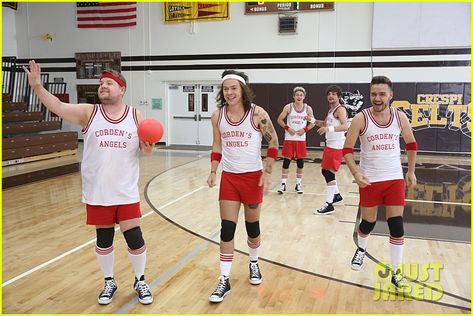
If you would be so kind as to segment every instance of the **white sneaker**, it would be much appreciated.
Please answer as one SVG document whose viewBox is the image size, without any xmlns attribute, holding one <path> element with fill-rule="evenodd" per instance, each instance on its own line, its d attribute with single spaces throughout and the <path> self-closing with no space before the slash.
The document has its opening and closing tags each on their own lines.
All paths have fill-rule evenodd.
<svg viewBox="0 0 473 316">
<path fill-rule="evenodd" d="M 295 189 L 295 190 L 297 193 L 298 194 L 303 194 L 303 192 L 301 184 L 299 183 L 300 184 L 296 184 Z"/>
<path fill-rule="evenodd" d="M 277 192 L 280 194 L 283 194 L 286 190 L 286 183 L 282 183 L 281 182 L 280 187 Z"/>
</svg>

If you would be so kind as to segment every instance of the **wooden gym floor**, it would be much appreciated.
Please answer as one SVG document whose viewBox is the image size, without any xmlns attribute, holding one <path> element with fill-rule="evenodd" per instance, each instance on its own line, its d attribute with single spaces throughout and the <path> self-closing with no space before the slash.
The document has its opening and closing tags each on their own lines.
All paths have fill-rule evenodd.
<svg viewBox="0 0 473 316">
<path fill-rule="evenodd" d="M 377 289 L 384 284 L 377 263 L 389 260 L 387 229 L 382 213 L 367 246 L 369 254 L 362 270 L 357 272 L 350 269 L 350 261 L 355 250 L 354 231 L 359 214 L 357 188 L 344 164 L 336 177 L 344 199 L 332 215 L 316 216 L 312 212 L 324 202 L 324 180 L 320 173 L 320 164 L 308 159 L 304 168 L 303 195 L 294 194 L 295 163 L 291 163 L 287 194 L 278 195 L 276 191 L 280 177 L 281 161 L 275 163 L 272 186 L 265 194 L 261 219 L 262 245 L 260 265 L 264 280 L 260 286 L 251 286 L 248 281 L 248 259 L 243 217 L 239 222 L 235 239 L 236 249 L 231 277 L 232 293 L 220 304 L 209 304 L 208 297 L 215 287 L 219 273 L 219 235 L 218 188 L 209 189 L 205 183 L 209 168 L 209 151 L 202 151 L 159 148 L 150 156 L 141 158 L 142 227 L 148 248 L 146 276 L 155 298 L 153 305 L 143 306 L 138 302 L 132 289 L 133 275 L 122 234 L 118 232 L 115 238 L 115 277 L 119 288 L 110 306 L 97 305 L 97 296 L 103 285 L 102 276 L 94 254 L 95 228 L 85 225 L 85 211 L 81 201 L 81 185 L 79 173 L 64 176 L 3 190 L 3 211 L 2 312 L 7 314 L 96 313 L 162 314 L 167 313 L 258 313 L 471 313 L 471 259 L 470 255 L 471 207 L 470 157 L 456 157 L 420 156 L 417 174 L 419 185 L 407 194 L 404 261 L 416 272 L 416 267 L 431 267 L 427 274 L 412 276 L 413 294 L 403 299 L 385 290 L 381 295 Z M 319 161 L 321 151 L 310 152 L 310 158 Z M 432 286 L 441 287 L 442 293 L 430 290 Z"/>
</svg>

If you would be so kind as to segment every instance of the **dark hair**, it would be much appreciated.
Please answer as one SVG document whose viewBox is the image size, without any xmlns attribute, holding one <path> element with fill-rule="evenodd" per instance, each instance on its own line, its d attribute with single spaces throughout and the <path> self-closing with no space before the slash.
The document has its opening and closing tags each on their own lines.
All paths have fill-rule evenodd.
<svg viewBox="0 0 473 316">
<path fill-rule="evenodd" d="M 248 77 L 245 73 L 234 70 L 226 70 L 222 73 L 221 78 L 229 74 L 237 75 L 243 78 L 246 83 L 246 85 L 239 81 L 239 83 L 242 89 L 242 104 L 243 102 L 245 113 L 251 109 L 251 105 L 254 99 L 254 94 L 251 89 L 248 85 L 249 82 Z M 216 98 L 218 108 L 219 107 L 226 106 L 227 104 L 224 97 L 223 92 L 223 85 L 221 85 L 218 94 Z"/>
<path fill-rule="evenodd" d="M 341 88 L 339 86 L 335 85 L 331 85 L 329 86 L 328 86 L 325 92 L 325 95 L 328 95 L 328 93 L 333 92 L 335 92 L 337 94 L 338 98 L 341 98 L 342 92 Z"/>
<path fill-rule="evenodd" d="M 127 86 L 127 83 L 125 78 L 120 72 L 113 69 L 107 69 L 101 72 L 102 75 L 107 74 L 107 73 L 112 74 L 117 77 L 124 83 L 125 87 Z"/>
<path fill-rule="evenodd" d="M 384 84 L 388 85 L 392 92 L 393 89 L 391 80 L 388 77 L 384 76 L 376 76 L 372 78 L 370 86 L 377 84 Z"/>
</svg>

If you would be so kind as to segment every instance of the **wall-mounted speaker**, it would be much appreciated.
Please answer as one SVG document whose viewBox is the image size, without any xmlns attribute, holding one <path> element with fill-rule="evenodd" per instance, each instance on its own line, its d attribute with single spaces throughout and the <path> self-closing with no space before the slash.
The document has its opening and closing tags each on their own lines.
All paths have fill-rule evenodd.
<svg viewBox="0 0 473 316">
<path fill-rule="evenodd" d="M 297 29 L 297 16 L 279 15 L 279 33 L 282 34 L 295 34 Z"/>
</svg>

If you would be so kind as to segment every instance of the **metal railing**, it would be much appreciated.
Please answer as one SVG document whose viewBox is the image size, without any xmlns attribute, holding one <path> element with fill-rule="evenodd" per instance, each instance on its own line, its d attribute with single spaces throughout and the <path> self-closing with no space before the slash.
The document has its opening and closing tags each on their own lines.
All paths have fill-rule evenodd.
<svg viewBox="0 0 473 316">
<path fill-rule="evenodd" d="M 43 105 L 37 96 L 33 93 L 31 88 L 28 83 L 27 75 L 22 68 L 25 64 L 18 64 L 16 57 L 2 57 L 2 92 L 5 94 L 9 94 L 11 98 L 11 102 L 25 102 L 28 106 L 26 111 L 33 112 L 44 112 L 43 121 L 46 122 L 60 122 L 62 128 L 62 119 L 51 112 Z M 67 83 L 49 82 L 49 74 L 45 73 L 41 73 L 41 82 L 45 89 L 60 98 L 66 94 Z"/>
</svg>

